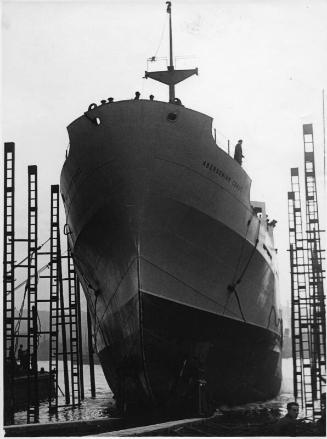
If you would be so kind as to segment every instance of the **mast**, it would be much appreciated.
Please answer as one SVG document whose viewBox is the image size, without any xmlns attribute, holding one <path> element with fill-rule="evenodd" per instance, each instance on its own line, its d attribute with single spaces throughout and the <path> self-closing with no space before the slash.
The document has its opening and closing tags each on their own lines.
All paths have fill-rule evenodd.
<svg viewBox="0 0 327 439">
<path fill-rule="evenodd" d="M 173 59 L 173 51 L 172 30 L 172 26 L 171 7 L 171 3 L 172 2 L 168 1 L 166 2 L 167 6 L 167 12 L 169 15 L 169 37 L 170 57 L 170 64 L 168 67 L 169 72 L 174 70 Z M 175 88 L 174 84 L 169 84 L 169 102 L 173 102 L 175 98 Z"/>
<path fill-rule="evenodd" d="M 167 12 L 169 15 L 169 42 L 170 50 L 169 57 L 170 61 L 166 71 L 145 72 L 145 79 L 150 78 L 159 82 L 166 83 L 169 87 L 169 103 L 175 103 L 175 84 L 183 81 L 194 74 L 198 75 L 198 68 L 193 69 L 181 70 L 175 70 L 173 63 L 173 50 L 172 27 L 171 2 L 167 0 Z"/>
<path fill-rule="evenodd" d="M 169 15 L 169 33 L 170 51 L 170 67 L 174 68 L 173 63 L 173 55 L 172 36 L 172 27 L 171 8 L 171 2 L 169 1 L 166 2 L 167 6 L 167 12 Z"/>
<path fill-rule="evenodd" d="M 323 88 L 322 95 L 322 104 L 323 122 L 323 159 L 324 177 L 324 189 L 326 193 L 326 143 L 325 124 L 325 104 L 324 106 L 325 100 L 325 91 Z"/>
</svg>

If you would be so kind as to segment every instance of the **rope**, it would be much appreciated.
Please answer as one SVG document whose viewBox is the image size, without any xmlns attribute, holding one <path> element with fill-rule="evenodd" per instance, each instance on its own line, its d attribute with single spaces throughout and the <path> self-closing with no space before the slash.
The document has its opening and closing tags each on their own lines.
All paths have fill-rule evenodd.
<svg viewBox="0 0 327 439">
<path fill-rule="evenodd" d="M 210 297 L 198 290 L 193 287 L 182 280 L 175 276 L 169 272 L 163 269 L 157 265 L 147 259 L 143 257 L 141 258 L 146 261 L 150 264 L 157 268 L 164 273 L 168 274 L 171 277 L 176 280 L 180 283 L 191 289 L 193 291 L 199 295 L 202 296 L 213 303 L 218 305 L 221 307 L 222 307 L 221 303 L 211 297 Z"/>
<path fill-rule="evenodd" d="M 38 251 L 51 239 L 50 236 L 47 240 L 38 247 L 36 248 L 38 249 L 34 250 L 31 252 L 31 256 L 37 251 Z M 28 256 L 27 256 L 17 264 L 16 267 L 18 267 L 30 257 Z M 11 273 L 10 271 L 9 273 Z"/>
<path fill-rule="evenodd" d="M 49 262 L 42 267 L 37 271 L 37 275 L 41 274 L 42 272 L 48 268 L 50 268 L 51 262 L 50 260 Z M 28 282 L 28 279 L 27 279 L 22 282 L 16 287 L 15 286 L 14 291 L 18 290 L 20 288 Z M 62 256 L 63 256 L 67 253 L 67 249 L 63 254 Z M 11 292 L 8 292 L 7 295 L 11 294 Z"/>
<path fill-rule="evenodd" d="M 156 58 L 159 50 L 162 43 L 163 38 L 165 30 L 167 25 L 168 19 L 168 15 L 166 15 L 164 20 L 164 24 L 163 25 L 159 42 L 159 44 L 156 51 L 154 56 L 152 58 L 151 56 L 151 61 L 155 61 Z"/>
<path fill-rule="evenodd" d="M 122 282 L 137 258 L 135 257 L 130 263 L 125 272 L 121 278 L 116 288 L 111 297 L 107 303 L 103 313 L 100 319 L 98 319 L 100 325 L 105 315 L 108 308 L 109 308 L 110 304 L 114 298 L 117 293 Z"/>
<path fill-rule="evenodd" d="M 18 319 L 19 319 L 17 323 L 14 331 L 14 335 L 16 339 L 15 349 L 15 353 L 16 352 L 18 345 L 18 339 L 17 335 L 19 335 L 19 331 L 20 327 L 22 314 L 26 296 L 28 289 L 28 285 L 26 285 L 23 299 L 21 307 L 19 313 Z"/>
<path fill-rule="evenodd" d="M 243 313 L 241 305 L 239 298 L 238 293 L 235 287 L 234 286 L 233 291 L 235 294 L 239 308 L 240 312 L 244 322 L 247 323 L 247 322 Z"/>
<path fill-rule="evenodd" d="M 241 274 L 235 284 L 236 285 L 240 283 L 247 270 L 250 263 L 254 254 L 256 249 L 259 242 L 259 238 L 260 226 L 260 221 L 258 221 L 257 235 L 256 240 L 249 258 L 242 271 Z M 246 235 L 245 238 L 243 242 L 244 245 L 245 243 Z M 250 220 L 248 223 L 248 227 L 250 224 Z M 243 253 L 244 246 L 243 244 L 243 248 L 242 251 Z"/>
<path fill-rule="evenodd" d="M 255 250 L 259 242 L 259 239 L 257 238 L 254 246 L 250 256 L 239 278 L 236 283 L 237 284 L 239 284 L 241 281 L 250 263 L 255 252 Z"/>
<path fill-rule="evenodd" d="M 99 318 L 96 313 L 97 303 L 99 293 L 96 293 L 96 291 L 92 286 L 80 268 L 79 267 L 79 271 L 84 280 L 85 283 L 88 289 L 89 286 L 95 293 L 94 311 L 95 321 L 96 326 L 95 327 L 93 336 L 95 349 L 98 351 L 97 346 L 97 336 L 100 331 L 101 331 L 103 339 L 105 340 L 100 324 L 104 316 L 106 310 L 105 310 L 101 319 L 101 321 Z M 75 267 L 78 267 L 78 256 L 75 254 L 71 253 Z M 108 306 L 108 304 L 106 308 L 107 310 Z"/>
<path fill-rule="evenodd" d="M 268 320 L 267 328 L 269 327 L 270 323 L 271 316 L 273 311 L 274 311 L 274 323 L 278 328 L 280 325 L 282 330 L 282 319 L 280 318 L 277 319 L 277 313 L 274 305 L 272 305 L 271 308 Z"/>
<path fill-rule="evenodd" d="M 50 262 L 45 265 L 39 270 L 37 272 L 38 275 L 44 271 L 46 269 L 50 267 L 51 262 Z M 24 281 L 20 283 L 17 287 L 14 288 L 14 291 L 16 291 L 20 288 L 26 284 L 27 284 L 28 280 L 29 279 L 25 279 Z M 11 294 L 11 292 L 8 292 L 7 295 Z"/>
<path fill-rule="evenodd" d="M 247 236 L 249 229 L 250 223 L 251 225 L 252 218 L 250 218 L 247 223 L 247 226 L 245 235 L 244 240 L 243 240 L 241 249 L 238 260 L 236 266 L 233 278 L 233 282 L 232 282 L 234 285 L 235 278 L 238 271 L 239 267 L 243 254 L 245 246 Z M 260 223 L 259 224 L 260 226 Z"/>
<path fill-rule="evenodd" d="M 97 335 L 101 328 L 100 327 L 100 322 L 98 317 L 97 316 L 96 310 L 97 306 L 98 295 L 95 296 L 94 308 L 94 312 L 95 318 L 97 322 L 97 327 L 95 328 L 94 335 L 94 344 L 96 351 L 97 352 L 98 352 L 97 345 Z"/>
<path fill-rule="evenodd" d="M 14 330 L 14 335 L 16 339 L 16 342 L 14 350 L 16 352 L 18 345 L 19 332 L 21 323 L 21 319 L 25 302 L 26 296 L 28 289 L 28 283 L 25 288 L 24 296 L 23 299 L 21 307 L 19 312 L 18 321 Z M 39 317 L 39 315 L 37 312 L 37 317 L 39 325 L 39 327 L 37 330 L 38 335 L 37 338 L 37 346 L 39 346 L 40 336 L 39 332 L 40 332 L 42 328 L 41 321 Z"/>
<path fill-rule="evenodd" d="M 237 281 L 227 286 L 227 290 L 231 293 L 235 292 L 235 296 L 244 322 L 246 322 L 245 316 L 244 316 L 237 290 L 235 287 L 241 282 L 247 270 L 252 259 L 256 249 L 259 242 L 259 238 L 258 240 L 260 229 L 260 221 L 258 221 L 257 235 L 256 240 L 250 255 Z M 247 229 L 246 233 L 238 260 L 237 266 L 234 275 L 234 280 L 238 270 L 245 246 L 246 238 L 252 218 L 247 222 Z M 230 294 L 227 298 L 224 308 L 223 314 L 224 316 L 225 311 L 231 295 Z"/>
</svg>

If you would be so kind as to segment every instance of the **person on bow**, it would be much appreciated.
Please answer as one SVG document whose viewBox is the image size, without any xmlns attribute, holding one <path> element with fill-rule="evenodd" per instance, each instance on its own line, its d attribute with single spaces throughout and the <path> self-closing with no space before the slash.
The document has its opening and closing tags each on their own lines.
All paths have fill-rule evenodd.
<svg viewBox="0 0 327 439">
<path fill-rule="evenodd" d="M 242 140 L 239 140 L 236 145 L 235 147 L 234 154 L 234 160 L 236 160 L 241 166 L 242 164 L 242 159 L 244 156 L 242 150 Z"/>
</svg>

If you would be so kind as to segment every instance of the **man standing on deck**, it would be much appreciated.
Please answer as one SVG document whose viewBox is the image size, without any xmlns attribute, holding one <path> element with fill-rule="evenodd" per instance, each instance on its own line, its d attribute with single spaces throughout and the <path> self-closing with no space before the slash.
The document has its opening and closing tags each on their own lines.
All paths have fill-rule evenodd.
<svg viewBox="0 0 327 439">
<path fill-rule="evenodd" d="M 242 164 L 242 158 L 244 157 L 242 151 L 242 140 L 239 140 L 235 147 L 234 154 L 234 160 L 236 160 L 241 166 Z"/>
</svg>

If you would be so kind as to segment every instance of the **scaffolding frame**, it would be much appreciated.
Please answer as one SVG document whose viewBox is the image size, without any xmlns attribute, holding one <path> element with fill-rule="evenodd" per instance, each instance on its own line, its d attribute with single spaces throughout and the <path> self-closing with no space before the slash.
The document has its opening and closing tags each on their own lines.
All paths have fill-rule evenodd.
<svg viewBox="0 0 327 439">
<path fill-rule="evenodd" d="M 38 383 L 37 351 L 38 337 L 37 317 L 38 303 L 38 290 L 37 286 L 38 282 L 37 259 L 38 251 L 38 189 L 37 166 L 33 165 L 28 166 L 28 238 L 27 287 L 27 350 L 30 366 L 27 371 L 28 383 L 28 392 L 27 423 L 34 422 L 38 422 L 39 414 Z"/>
<path fill-rule="evenodd" d="M 309 264 L 309 294 L 311 298 L 312 316 L 311 326 L 312 340 L 312 386 L 313 408 L 313 417 L 315 418 L 321 415 L 321 396 L 325 391 L 326 383 L 325 379 L 326 375 L 326 349 L 325 345 L 326 337 L 325 308 L 324 285 L 323 286 L 324 272 L 322 265 L 322 253 L 321 242 L 319 220 L 318 203 L 316 179 L 314 149 L 314 145 L 313 128 L 312 124 L 303 124 L 303 131 L 304 154 L 305 186 L 306 212 L 308 254 Z"/>
<path fill-rule="evenodd" d="M 15 353 L 15 297 L 14 293 L 15 281 L 15 144 L 7 141 L 4 145 L 4 228 L 3 251 L 3 347 L 4 369 L 4 392 L 5 398 L 9 407 L 4 406 L 4 418 L 5 424 L 13 423 L 14 409 L 14 394 L 13 390 L 14 368 L 10 366 L 14 359 Z"/>
<path fill-rule="evenodd" d="M 82 316 L 81 312 L 80 295 L 80 285 L 76 270 L 75 271 L 75 278 L 76 292 L 77 314 L 78 330 L 79 350 L 79 354 L 80 360 L 79 364 L 80 372 L 79 370 L 80 384 L 80 394 L 81 400 L 84 400 L 84 378 L 83 361 L 83 357 L 82 334 Z"/>
<path fill-rule="evenodd" d="M 58 410 L 58 354 L 59 320 L 59 293 L 58 270 L 59 260 L 58 255 L 58 251 L 60 235 L 59 214 L 59 193 L 58 186 L 52 184 L 51 189 L 50 224 L 50 293 L 49 336 L 49 371 L 50 389 L 53 382 L 54 388 L 54 394 L 49 396 L 48 402 L 49 406 L 49 411 Z"/>
<path fill-rule="evenodd" d="M 72 394 L 72 405 L 77 406 L 84 397 L 84 385 L 82 351 L 82 337 L 80 295 L 80 287 L 71 252 L 66 257 L 62 254 L 60 242 L 59 185 L 51 185 L 51 199 L 50 222 L 51 236 L 46 242 L 50 240 L 50 252 L 39 251 L 44 244 L 38 246 L 38 182 L 37 165 L 28 166 L 28 226 L 27 237 L 20 239 L 15 238 L 15 144 L 7 141 L 4 145 L 4 205 L 3 286 L 3 329 L 4 391 L 5 396 L 4 413 L 4 421 L 6 425 L 14 423 L 15 405 L 16 351 L 20 337 L 26 340 L 26 355 L 20 357 L 20 362 L 26 381 L 26 399 L 27 423 L 39 422 L 39 409 L 38 368 L 37 359 L 39 339 L 40 334 L 49 334 L 49 394 L 48 401 L 50 414 L 58 411 L 58 359 L 61 355 L 64 364 L 65 404 L 70 404 L 70 392 L 67 355 L 71 354 L 72 366 L 71 372 Z M 42 331 L 39 326 L 38 305 L 41 301 L 49 304 L 50 312 L 49 330 Z M 62 266 L 63 258 L 68 258 L 68 293 L 69 305 L 65 308 Z M 49 298 L 38 298 L 38 278 L 50 279 L 50 291 Z M 27 244 L 27 256 L 18 264 L 15 260 L 15 246 L 18 241 Z M 25 284 L 25 292 L 19 315 L 15 316 L 15 290 Z M 17 268 L 22 268 L 27 271 L 27 279 L 15 287 L 15 273 Z M 49 255 L 50 261 L 38 272 L 38 255 Z M 66 328 L 69 323 L 71 350 L 67 353 Z M 20 322 L 26 322 L 26 329 L 23 334 L 19 334 Z M 47 268 L 51 269 L 49 275 L 41 275 L 42 271 Z M 62 346 L 61 353 L 59 344 L 61 335 Z"/>
<path fill-rule="evenodd" d="M 311 327 L 310 298 L 308 294 L 308 284 L 307 280 L 308 268 L 306 241 L 303 234 L 300 184 L 299 179 L 299 172 L 298 168 L 291 168 L 291 185 L 292 191 L 288 193 L 289 236 L 290 246 L 291 279 L 292 293 L 291 310 L 292 308 L 292 339 L 293 361 L 293 371 L 294 393 L 295 399 L 301 403 L 302 408 L 308 413 L 313 408 L 312 393 L 312 382 Z"/>
<path fill-rule="evenodd" d="M 321 247 L 318 206 L 314 151 L 313 129 L 312 124 L 303 124 L 304 161 L 305 205 L 305 217 L 306 229 L 304 230 L 302 224 L 301 193 L 298 168 L 291 168 L 291 181 L 292 191 L 288 193 L 289 238 L 290 244 L 291 280 L 292 296 L 292 331 L 294 396 L 301 404 L 306 416 L 315 420 L 322 415 L 323 405 L 322 396 L 325 392 L 326 382 L 326 365 L 325 348 L 326 338 L 324 281 L 324 271 L 322 265 L 322 254 L 324 250 Z"/>
<path fill-rule="evenodd" d="M 78 283 L 73 260 L 67 236 L 67 272 L 69 305 L 68 312 L 70 336 L 70 349 L 71 371 L 71 387 L 72 403 L 73 407 L 81 404 L 81 371 L 80 364 L 81 360 L 80 351 L 80 336 L 79 327 L 80 310 L 78 302 L 79 298 L 80 298 L 77 293 L 77 283 Z"/>
</svg>

